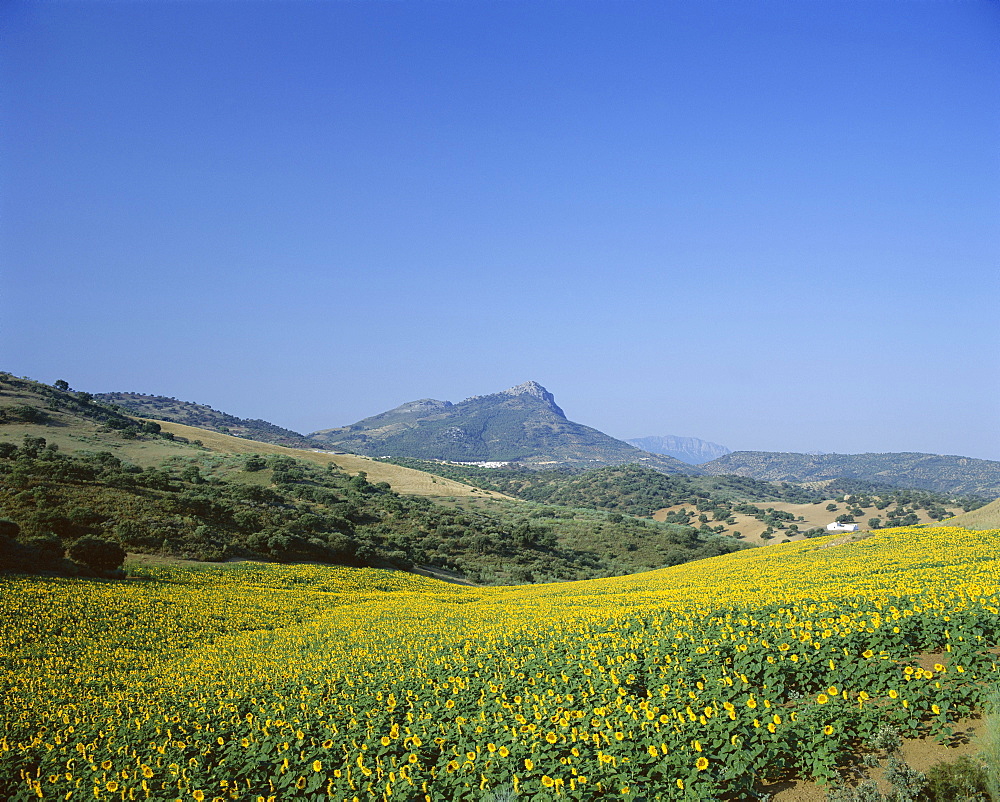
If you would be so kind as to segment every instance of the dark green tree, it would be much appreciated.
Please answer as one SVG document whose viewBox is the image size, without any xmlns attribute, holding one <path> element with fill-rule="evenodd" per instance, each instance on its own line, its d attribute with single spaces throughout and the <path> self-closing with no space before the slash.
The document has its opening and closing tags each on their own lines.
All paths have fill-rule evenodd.
<svg viewBox="0 0 1000 802">
<path fill-rule="evenodd" d="M 99 573 L 111 572 L 121 567 L 127 555 L 121 545 L 115 542 L 92 536 L 85 536 L 73 542 L 68 551 L 70 558 L 75 562 Z"/>
<path fill-rule="evenodd" d="M 267 467 L 267 464 L 263 457 L 257 454 L 252 454 L 246 458 L 244 465 L 244 470 L 250 472 L 254 472 L 262 470 Z"/>
<path fill-rule="evenodd" d="M 23 443 L 20 451 L 26 456 L 34 458 L 38 456 L 39 451 L 45 447 L 47 441 L 42 437 L 37 437 L 30 435 L 25 435 L 23 439 Z"/>
</svg>

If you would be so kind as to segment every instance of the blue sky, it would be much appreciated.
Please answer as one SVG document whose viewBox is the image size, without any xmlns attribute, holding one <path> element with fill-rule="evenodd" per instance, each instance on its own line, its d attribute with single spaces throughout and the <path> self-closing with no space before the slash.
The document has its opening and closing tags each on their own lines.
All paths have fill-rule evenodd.
<svg viewBox="0 0 1000 802">
<path fill-rule="evenodd" d="M 548 388 L 570 418 L 623 438 L 662 434 L 699 436 L 740 450 L 921 451 L 1000 459 L 1000 4 L 985 0 L 577 1 L 91 2 L 8 2 L 0 6 L 0 249 L 0 369 L 89 391 L 126 390 L 168 395 L 305 431 L 342 425 L 422 396 L 456 401 L 534 379 Z"/>
</svg>

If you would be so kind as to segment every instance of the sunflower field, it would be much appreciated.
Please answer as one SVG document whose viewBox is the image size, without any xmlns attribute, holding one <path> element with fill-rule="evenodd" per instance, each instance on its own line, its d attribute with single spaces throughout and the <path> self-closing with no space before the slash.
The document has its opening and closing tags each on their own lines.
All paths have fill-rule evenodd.
<svg viewBox="0 0 1000 802">
<path fill-rule="evenodd" d="M 15 800 L 440 800 L 753 799 L 765 780 L 794 776 L 827 779 L 885 722 L 905 733 L 946 737 L 1000 680 L 1000 532 L 941 528 L 884 529 L 869 539 L 838 545 L 826 538 L 745 551 L 628 577 L 521 587 L 467 588 L 401 572 L 252 563 L 132 568 L 132 578 L 120 581 L 7 576 L 0 578 L 0 797 Z"/>
</svg>

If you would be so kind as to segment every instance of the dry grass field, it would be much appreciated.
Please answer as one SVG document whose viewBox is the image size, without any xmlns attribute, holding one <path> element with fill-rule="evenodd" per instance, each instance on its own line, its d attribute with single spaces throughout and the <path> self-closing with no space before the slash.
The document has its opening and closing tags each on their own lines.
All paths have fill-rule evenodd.
<svg viewBox="0 0 1000 802">
<path fill-rule="evenodd" d="M 776 545 L 787 542 L 794 542 L 805 539 L 802 532 L 817 527 L 824 527 L 835 520 L 838 515 L 844 512 L 844 505 L 840 503 L 838 511 L 832 512 L 825 510 L 830 501 L 825 500 L 820 502 L 805 504 L 799 504 L 784 502 L 757 502 L 756 506 L 790 513 L 805 520 L 796 520 L 799 530 L 799 534 L 793 534 L 786 531 L 777 531 L 772 540 L 765 540 L 760 536 L 767 528 L 767 524 L 748 515 L 738 513 L 733 515 L 737 522 L 728 528 L 728 535 L 737 530 L 744 536 L 743 541 L 759 545 Z M 653 516 L 654 520 L 664 521 L 667 513 L 682 509 L 693 510 L 692 505 L 677 505 L 656 511 Z M 917 511 L 920 524 L 934 523 L 925 510 Z M 858 521 L 861 531 L 867 531 L 866 519 Z M 952 518 L 955 523 L 949 520 L 949 525 L 965 525 Z M 969 528 L 995 528 L 987 526 Z M 996 515 L 1000 519 L 1000 507 Z M 872 517 L 880 513 L 872 511 Z"/>
<path fill-rule="evenodd" d="M 157 466 L 165 459 L 172 457 L 187 457 L 192 455 L 192 445 L 156 438 L 145 440 L 129 440 L 116 433 L 108 432 L 97 423 L 56 411 L 49 411 L 51 422 L 43 426 L 27 423 L 8 423 L 0 427 L 0 442 L 9 442 L 20 445 L 26 435 L 45 437 L 46 443 L 55 444 L 62 453 L 90 452 L 106 451 L 112 453 L 117 457 L 142 467 Z"/>
<path fill-rule="evenodd" d="M 190 441 L 198 440 L 213 451 L 232 454 L 282 454 L 296 458 L 310 461 L 323 466 L 334 464 L 350 474 L 365 472 L 370 483 L 387 482 L 395 492 L 408 495 L 444 497 L 510 498 L 505 495 L 475 488 L 458 482 L 412 469 L 381 462 L 357 455 L 297 449 L 255 441 L 176 423 L 159 421 L 161 428 Z"/>
<path fill-rule="evenodd" d="M 960 526 L 968 529 L 979 530 L 996 529 L 1000 528 L 1000 498 L 978 509 L 965 513 L 960 514 L 955 517 L 943 522 L 950 526 Z"/>
<path fill-rule="evenodd" d="M 42 426 L 31 423 L 8 423 L 0 428 L 0 442 L 21 443 L 26 435 L 41 436 L 64 452 L 109 451 L 119 458 L 143 467 L 158 466 L 165 459 L 173 457 L 191 457 L 197 440 L 210 450 L 225 454 L 283 454 L 296 458 L 308 460 L 323 466 L 333 463 L 351 475 L 364 470 L 370 482 L 388 482 L 394 491 L 402 494 L 437 497 L 510 498 L 502 494 L 484 490 L 412 469 L 383 463 L 356 455 L 296 449 L 232 436 L 191 426 L 158 420 L 161 429 L 189 441 L 172 441 L 159 438 L 129 439 L 116 432 L 110 432 L 99 423 L 63 411 L 48 409 L 49 422 Z M 38 396 L 10 391 L 0 396 L 0 407 L 24 404 L 38 404 Z"/>
</svg>

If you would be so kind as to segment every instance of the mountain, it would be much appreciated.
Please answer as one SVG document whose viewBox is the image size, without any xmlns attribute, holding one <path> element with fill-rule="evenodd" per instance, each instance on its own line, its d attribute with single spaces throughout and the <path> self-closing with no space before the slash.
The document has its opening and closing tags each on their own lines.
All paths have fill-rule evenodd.
<svg viewBox="0 0 1000 802">
<path fill-rule="evenodd" d="M 533 380 L 503 391 L 469 398 L 458 403 L 428 399 L 413 401 L 350 425 L 313 432 L 309 437 L 328 446 L 373 456 L 386 456 L 465 462 L 514 462 L 530 467 L 586 466 L 593 467 L 637 462 L 665 473 L 700 473 L 697 469 L 668 456 L 649 453 L 594 429 L 568 420 L 550 392 Z"/>
<path fill-rule="evenodd" d="M 49 386 L 0 371 L 0 571 L 78 573 L 83 570 L 63 555 L 82 537 L 95 538 L 106 547 L 164 558 L 215 560 L 231 557 L 407 568 L 487 583 L 560 581 L 628 573 L 714 556 L 745 547 L 737 541 L 679 523 L 643 520 L 602 510 L 544 507 L 406 468 L 358 456 L 288 448 L 167 421 L 139 420 L 85 392 L 72 392 L 64 380 Z"/>
<path fill-rule="evenodd" d="M 108 392 L 94 395 L 100 402 L 117 405 L 132 414 L 148 418 L 193 426 L 258 441 L 296 448 L 324 448 L 323 444 L 313 441 L 299 433 L 281 427 L 261 419 L 244 419 L 216 410 L 209 406 L 192 402 L 179 401 L 175 398 L 130 392 Z"/>
<path fill-rule="evenodd" d="M 692 437 L 666 436 L 649 436 L 641 438 L 631 439 L 624 441 L 634 446 L 652 453 L 670 456 L 687 463 L 698 465 L 732 453 L 730 449 L 724 446 Z"/>
<path fill-rule="evenodd" d="M 1000 462 L 949 455 L 914 453 L 811 454 L 739 451 L 713 460 L 699 467 L 709 475 L 739 475 L 769 481 L 804 483 L 850 479 L 878 486 L 928 490 L 956 495 L 975 496 L 988 499 L 1000 497 Z"/>
</svg>

